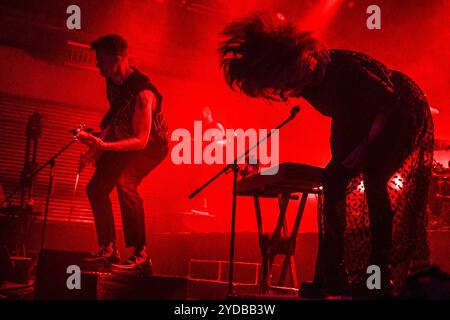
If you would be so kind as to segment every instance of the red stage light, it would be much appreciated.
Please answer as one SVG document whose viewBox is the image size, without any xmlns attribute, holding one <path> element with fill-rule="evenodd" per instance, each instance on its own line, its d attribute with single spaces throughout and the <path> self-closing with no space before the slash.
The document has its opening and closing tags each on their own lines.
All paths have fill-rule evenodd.
<svg viewBox="0 0 450 320">
<path fill-rule="evenodd" d="M 282 13 L 278 12 L 276 15 L 277 18 L 281 21 L 285 21 L 286 19 L 284 15 Z"/>
<path fill-rule="evenodd" d="M 343 4 L 343 0 L 322 0 L 317 2 L 315 6 L 301 22 L 302 28 L 305 29 L 310 29 L 314 30 L 319 33 L 324 30 L 337 13 L 339 8 Z"/>
</svg>

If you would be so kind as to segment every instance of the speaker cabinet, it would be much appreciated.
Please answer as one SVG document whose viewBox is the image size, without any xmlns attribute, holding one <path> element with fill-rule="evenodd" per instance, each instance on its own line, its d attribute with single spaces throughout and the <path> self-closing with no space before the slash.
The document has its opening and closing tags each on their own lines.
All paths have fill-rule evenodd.
<svg viewBox="0 0 450 320">
<path fill-rule="evenodd" d="M 70 277 L 77 277 L 76 272 L 73 266 L 80 271 L 83 265 L 83 258 L 91 256 L 86 252 L 65 251 L 55 250 L 42 250 L 39 255 L 35 284 L 35 299 L 42 300 L 92 300 L 96 299 L 97 285 L 97 277 L 93 275 L 78 273 L 80 286 L 79 288 L 70 285 L 72 282 Z"/>
</svg>

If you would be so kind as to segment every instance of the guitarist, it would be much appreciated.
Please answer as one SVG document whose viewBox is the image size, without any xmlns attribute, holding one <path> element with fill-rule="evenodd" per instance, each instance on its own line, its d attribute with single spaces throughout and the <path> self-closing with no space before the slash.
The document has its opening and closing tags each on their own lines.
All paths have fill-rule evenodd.
<svg viewBox="0 0 450 320">
<path fill-rule="evenodd" d="M 102 133 L 100 138 L 82 130 L 76 137 L 91 148 L 84 157 L 96 162 L 96 171 L 87 186 L 87 195 L 93 211 L 100 248 L 99 252 L 87 261 L 111 266 L 113 271 L 133 272 L 140 271 L 151 273 L 151 264 L 146 248 L 145 223 L 143 201 L 137 190 L 139 184 L 168 154 L 168 128 L 161 111 L 162 96 L 146 76 L 130 65 L 127 49 L 127 41 L 119 35 L 112 34 L 101 37 L 92 43 L 91 47 L 96 52 L 97 66 L 101 75 L 106 79 L 107 95 L 110 107 L 101 124 Z M 116 187 L 121 210 L 126 247 L 134 248 L 131 257 L 121 263 L 116 245 L 116 238 L 112 207 L 109 196 Z"/>
</svg>

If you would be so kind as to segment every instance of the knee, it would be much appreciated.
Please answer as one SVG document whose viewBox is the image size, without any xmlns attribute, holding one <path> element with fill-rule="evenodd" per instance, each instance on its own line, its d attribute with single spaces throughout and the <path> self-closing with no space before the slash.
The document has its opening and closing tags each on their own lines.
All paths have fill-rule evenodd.
<svg viewBox="0 0 450 320">
<path fill-rule="evenodd" d="M 120 203 L 127 203 L 131 204 L 132 203 L 136 204 L 141 205 L 143 204 L 143 200 L 140 196 L 137 190 L 137 185 L 132 183 L 128 181 L 119 180 L 118 184 L 116 186 L 119 198 Z"/>
<path fill-rule="evenodd" d="M 322 182 L 325 189 L 326 188 L 333 185 L 333 181 L 335 181 L 335 177 L 337 176 L 337 168 L 335 168 L 335 166 L 330 163 L 330 164 L 326 166 L 323 172 Z"/>
<path fill-rule="evenodd" d="M 131 179 L 121 178 L 117 183 L 116 187 L 119 193 L 137 193 L 137 185 L 130 180 Z"/>
<path fill-rule="evenodd" d="M 391 223 L 394 213 L 392 209 L 391 201 L 387 187 L 387 182 L 382 182 L 378 183 L 366 183 L 367 193 L 367 202 L 369 207 L 369 211 L 370 219 L 371 224 L 383 223 L 383 224 L 388 222 Z"/>
<path fill-rule="evenodd" d="M 331 163 L 324 169 L 322 180 L 323 187 L 326 197 L 339 197 L 345 193 L 346 186 L 349 179 L 346 176 L 346 174 L 343 169 Z"/>
<path fill-rule="evenodd" d="M 371 177 L 365 179 L 365 185 L 369 204 L 370 203 L 378 204 L 383 204 L 389 201 L 388 185 L 389 179 L 386 179 L 378 177 Z"/>
</svg>

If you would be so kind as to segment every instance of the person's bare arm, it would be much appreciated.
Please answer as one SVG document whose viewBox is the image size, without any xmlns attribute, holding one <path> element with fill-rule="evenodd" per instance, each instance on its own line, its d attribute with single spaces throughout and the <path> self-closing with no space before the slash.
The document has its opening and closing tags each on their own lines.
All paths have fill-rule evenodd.
<svg viewBox="0 0 450 320">
<path fill-rule="evenodd" d="M 353 77 L 351 81 L 355 85 L 354 90 L 355 96 L 360 102 L 362 107 L 367 107 L 369 111 L 374 110 L 376 112 L 368 133 L 366 137 L 360 143 L 342 162 L 345 167 L 352 168 L 358 166 L 366 155 L 368 146 L 382 133 L 388 120 L 392 113 L 397 107 L 399 102 L 396 94 L 394 85 L 390 80 L 388 73 L 384 74 L 381 68 L 377 74 L 368 68 L 355 64 L 349 64 L 348 66 L 353 72 Z"/>
<path fill-rule="evenodd" d="M 87 139 L 89 144 L 93 145 L 101 150 L 120 151 L 131 151 L 144 149 L 147 144 L 151 130 L 152 116 L 152 109 L 155 102 L 155 98 L 152 92 L 148 90 L 143 90 L 136 98 L 136 104 L 132 122 L 134 132 L 134 136 L 126 139 L 112 142 L 105 142 L 99 138 L 90 135 L 89 137 L 80 137 L 80 140 Z"/>
<path fill-rule="evenodd" d="M 385 113 L 380 113 L 376 115 L 374 121 L 373 121 L 370 129 L 366 139 L 363 143 L 367 145 L 373 142 L 379 135 L 383 130 L 385 126 L 387 118 L 388 118 L 389 114 L 388 112 L 383 112 Z"/>
</svg>

